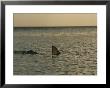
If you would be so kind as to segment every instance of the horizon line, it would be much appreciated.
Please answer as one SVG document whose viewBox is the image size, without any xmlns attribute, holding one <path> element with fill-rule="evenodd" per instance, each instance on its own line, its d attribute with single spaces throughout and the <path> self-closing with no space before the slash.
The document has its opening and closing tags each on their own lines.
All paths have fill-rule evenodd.
<svg viewBox="0 0 110 88">
<path fill-rule="evenodd" d="M 64 28 L 74 27 L 78 28 L 79 27 L 98 27 L 96 26 L 28 26 L 30 27 L 24 26 L 14 26 L 14 28 L 62 28 L 66 27 Z"/>
</svg>

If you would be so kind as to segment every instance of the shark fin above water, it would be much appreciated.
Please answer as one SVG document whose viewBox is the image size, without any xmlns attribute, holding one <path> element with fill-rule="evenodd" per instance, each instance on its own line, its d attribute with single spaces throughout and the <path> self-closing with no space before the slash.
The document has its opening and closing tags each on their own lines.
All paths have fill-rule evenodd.
<svg viewBox="0 0 110 88">
<path fill-rule="evenodd" d="M 22 51 L 16 51 L 15 49 L 14 53 L 17 54 L 30 54 L 34 55 L 35 54 L 39 54 L 43 55 L 43 53 L 38 53 L 32 50 Z M 61 54 L 59 50 L 54 46 L 52 46 L 52 55 L 57 55 Z"/>
<path fill-rule="evenodd" d="M 52 46 L 52 55 L 59 55 L 60 53 L 60 51 L 54 46 Z"/>
</svg>

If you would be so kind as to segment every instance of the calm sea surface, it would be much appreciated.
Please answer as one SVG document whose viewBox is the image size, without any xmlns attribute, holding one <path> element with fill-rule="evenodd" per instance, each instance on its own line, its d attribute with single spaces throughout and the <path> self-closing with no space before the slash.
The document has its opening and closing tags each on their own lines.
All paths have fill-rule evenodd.
<svg viewBox="0 0 110 88">
<path fill-rule="evenodd" d="M 56 27 L 52 28 L 14 28 L 14 51 L 25 51 L 32 50 L 38 53 L 39 54 L 20 54 L 14 53 L 14 64 L 13 62 L 14 75 L 96 75 L 97 73 L 97 28 L 95 27 L 62 27 L 64 28 Z M 56 46 L 61 53 L 60 55 L 52 57 L 52 45 Z"/>
</svg>

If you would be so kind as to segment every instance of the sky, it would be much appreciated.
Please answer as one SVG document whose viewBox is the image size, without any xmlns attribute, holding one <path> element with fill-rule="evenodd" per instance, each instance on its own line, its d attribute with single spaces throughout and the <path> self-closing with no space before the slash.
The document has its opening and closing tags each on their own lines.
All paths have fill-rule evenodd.
<svg viewBox="0 0 110 88">
<path fill-rule="evenodd" d="M 97 26 L 97 14 L 95 13 L 16 13 L 13 15 L 14 21 L 14 27 L 49 27 L 64 26 Z"/>
</svg>

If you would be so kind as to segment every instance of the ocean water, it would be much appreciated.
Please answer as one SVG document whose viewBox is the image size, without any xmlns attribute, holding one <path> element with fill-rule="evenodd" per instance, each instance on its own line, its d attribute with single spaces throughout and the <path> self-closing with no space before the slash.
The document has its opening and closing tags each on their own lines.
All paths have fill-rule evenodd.
<svg viewBox="0 0 110 88">
<path fill-rule="evenodd" d="M 39 54 L 20 54 L 14 53 L 13 71 L 14 75 L 96 75 L 97 73 L 97 28 L 95 27 L 65 27 L 59 28 L 61 27 L 55 27 L 51 28 L 45 27 L 47 28 L 14 28 L 14 47 L 14 51 L 25 51 L 32 50 L 38 53 Z M 61 53 L 60 55 L 52 56 L 52 45 L 56 46 L 60 52 Z"/>
</svg>

